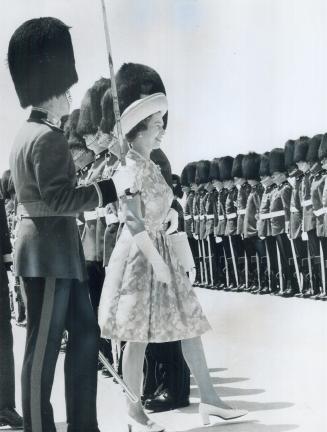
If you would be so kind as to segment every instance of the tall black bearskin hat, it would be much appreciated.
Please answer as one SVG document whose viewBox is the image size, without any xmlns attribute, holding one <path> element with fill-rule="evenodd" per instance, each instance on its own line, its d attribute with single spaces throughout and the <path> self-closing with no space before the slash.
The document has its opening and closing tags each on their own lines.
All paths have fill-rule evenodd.
<svg viewBox="0 0 327 432">
<path fill-rule="evenodd" d="M 262 177 L 270 176 L 270 152 L 266 152 L 260 156 L 260 162 L 259 175 Z"/>
<path fill-rule="evenodd" d="M 327 133 L 325 133 L 322 138 L 320 145 L 318 154 L 319 160 L 321 160 L 325 158 L 327 158 Z"/>
<path fill-rule="evenodd" d="M 244 155 L 242 154 L 238 154 L 235 158 L 233 162 L 232 173 L 232 177 L 235 178 L 233 177 L 243 178 L 242 165 L 242 161 L 244 157 Z"/>
<path fill-rule="evenodd" d="M 166 90 L 159 74 L 153 69 L 146 65 L 133 63 L 126 63 L 121 66 L 116 75 L 116 80 L 120 111 L 121 113 L 134 102 L 142 97 L 156 93 L 162 93 L 166 94 Z M 115 123 L 113 108 L 113 102 L 111 89 L 108 89 L 105 94 L 102 101 L 102 111 L 101 130 L 106 133 L 109 133 L 113 130 Z M 165 129 L 167 125 L 168 114 L 167 112 L 163 118 Z"/>
<path fill-rule="evenodd" d="M 196 169 L 195 182 L 197 185 L 207 183 L 210 181 L 210 161 L 206 160 L 202 160 L 197 163 Z"/>
<path fill-rule="evenodd" d="M 230 156 L 227 156 L 219 158 L 219 165 L 220 179 L 221 181 L 228 180 L 233 180 L 232 171 L 234 159 L 234 158 Z"/>
<path fill-rule="evenodd" d="M 184 168 L 181 175 L 181 182 L 182 186 L 189 186 L 193 183 L 195 183 L 195 179 L 196 173 L 197 163 L 195 162 L 190 162 L 192 163 L 188 163 Z"/>
<path fill-rule="evenodd" d="M 219 163 L 219 159 L 217 158 L 215 158 L 211 161 L 210 166 L 210 172 L 209 174 L 210 180 L 220 180 Z"/>
<path fill-rule="evenodd" d="M 260 164 L 260 155 L 254 152 L 249 153 L 243 157 L 242 164 L 242 169 L 243 177 L 248 180 L 259 180 L 260 178 L 259 174 Z"/>
<path fill-rule="evenodd" d="M 8 63 L 10 71 L 21 106 L 25 108 L 31 105 L 37 105 L 55 96 L 62 94 L 78 81 L 78 77 L 75 67 L 75 60 L 71 38 L 68 26 L 58 19 L 50 17 L 41 17 L 43 18 L 32 19 L 25 22 L 15 31 L 10 40 L 8 50 Z"/>
<path fill-rule="evenodd" d="M 306 158 L 310 139 L 309 138 L 305 136 L 301 136 L 295 143 L 294 154 L 294 163 L 297 163 L 302 161 L 306 161 Z"/>
<path fill-rule="evenodd" d="M 94 83 L 92 87 L 88 89 L 82 101 L 79 120 L 77 128 L 77 131 L 81 136 L 90 134 L 93 135 L 98 131 L 100 124 L 102 116 L 102 107 L 101 102 L 104 95 L 110 86 L 110 80 L 102 77 Z"/>
<path fill-rule="evenodd" d="M 318 155 L 319 151 L 320 144 L 322 140 L 323 136 L 322 134 L 317 134 L 309 140 L 308 150 L 307 153 L 306 158 L 306 162 L 317 162 L 319 159 Z"/>
<path fill-rule="evenodd" d="M 180 177 L 176 174 L 172 174 L 173 191 L 174 195 L 178 197 L 178 198 L 182 198 L 183 197 L 183 193 L 181 185 Z"/>
<path fill-rule="evenodd" d="M 285 160 L 284 149 L 280 148 L 274 148 L 270 153 L 270 159 L 269 168 L 271 176 L 274 172 L 284 172 L 286 171 L 285 164 Z"/>
<path fill-rule="evenodd" d="M 296 165 L 294 161 L 294 157 L 295 141 L 290 139 L 286 142 L 284 147 L 285 161 L 285 166 L 286 170 L 290 170 L 297 166 Z"/>
</svg>

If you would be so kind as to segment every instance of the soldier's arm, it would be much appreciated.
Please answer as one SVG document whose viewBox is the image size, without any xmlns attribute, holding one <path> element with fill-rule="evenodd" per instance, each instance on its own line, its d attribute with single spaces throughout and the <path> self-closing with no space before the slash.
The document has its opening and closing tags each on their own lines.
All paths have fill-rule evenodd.
<svg viewBox="0 0 327 432">
<path fill-rule="evenodd" d="M 283 189 L 281 196 L 282 201 L 285 212 L 285 222 L 286 226 L 288 226 L 290 219 L 290 206 L 291 200 L 292 190 L 291 186 L 288 186 Z"/>
<path fill-rule="evenodd" d="M 12 248 L 10 240 L 10 236 L 5 208 L 4 200 L 0 196 L 0 242 L 3 256 L 2 257 L 3 261 L 9 270 L 8 266 L 12 263 L 12 255 L 11 257 Z"/>
<path fill-rule="evenodd" d="M 32 156 L 35 174 L 42 200 L 56 213 L 76 213 L 95 208 L 117 200 L 116 190 L 112 180 L 106 180 L 86 186 L 74 187 L 72 184 L 70 165 L 72 162 L 67 142 L 63 135 L 58 131 L 51 130 L 42 135 L 36 142 L 33 148 Z"/>
</svg>

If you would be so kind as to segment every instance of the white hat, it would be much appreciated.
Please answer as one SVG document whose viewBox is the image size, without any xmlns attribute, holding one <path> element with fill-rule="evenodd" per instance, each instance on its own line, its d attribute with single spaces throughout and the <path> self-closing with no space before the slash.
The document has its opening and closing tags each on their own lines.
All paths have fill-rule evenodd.
<svg viewBox="0 0 327 432">
<path fill-rule="evenodd" d="M 163 93 L 155 93 L 135 101 L 125 109 L 121 116 L 121 124 L 123 135 L 125 135 L 129 132 L 139 123 L 143 120 L 152 115 L 160 111 L 163 117 L 168 109 L 168 104 L 166 95 Z M 114 134 L 117 135 L 117 125 L 115 125 Z"/>
</svg>

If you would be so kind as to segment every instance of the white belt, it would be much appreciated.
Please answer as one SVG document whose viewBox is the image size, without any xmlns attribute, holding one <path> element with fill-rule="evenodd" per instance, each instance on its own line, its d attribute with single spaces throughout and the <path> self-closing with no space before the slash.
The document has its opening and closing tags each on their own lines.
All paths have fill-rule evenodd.
<svg viewBox="0 0 327 432">
<path fill-rule="evenodd" d="M 214 215 L 212 213 L 211 215 L 207 215 L 207 220 L 209 220 L 214 219 Z"/>
<path fill-rule="evenodd" d="M 84 214 L 85 221 L 89 221 L 96 220 L 97 218 L 97 210 L 93 210 L 95 211 L 85 211 Z"/>
<path fill-rule="evenodd" d="M 204 220 L 205 218 L 205 216 L 204 215 L 200 215 L 199 219 L 200 217 L 200 220 Z"/>
<path fill-rule="evenodd" d="M 106 214 L 105 218 L 106 220 L 106 224 L 109 225 L 115 223 L 119 223 L 119 219 L 118 218 L 115 214 L 111 213 L 110 214 Z"/>
<path fill-rule="evenodd" d="M 270 217 L 274 217 L 285 216 L 285 210 L 279 210 L 281 211 L 276 211 L 269 213 Z"/>
<path fill-rule="evenodd" d="M 261 219 L 259 220 L 265 220 L 270 218 L 270 216 L 271 218 L 270 213 L 262 213 L 264 214 L 260 214 L 259 218 Z"/>
<path fill-rule="evenodd" d="M 240 215 L 245 215 L 246 211 L 246 209 L 239 209 L 241 210 L 237 210 L 237 214 Z"/>
<path fill-rule="evenodd" d="M 308 206 L 312 205 L 312 200 L 310 199 L 306 200 L 305 200 L 301 202 L 302 207 Z"/>
<path fill-rule="evenodd" d="M 225 220 L 225 216 L 223 215 L 219 215 L 218 218 L 218 220 L 223 221 L 221 220 Z"/>
<path fill-rule="evenodd" d="M 237 217 L 237 213 L 235 211 L 234 213 L 228 214 L 227 217 L 228 221 L 230 219 L 236 218 Z"/>
<path fill-rule="evenodd" d="M 185 221 L 191 219 L 191 215 L 187 215 L 183 217 L 185 218 L 184 219 Z"/>
<path fill-rule="evenodd" d="M 105 207 L 101 207 L 96 210 L 97 212 L 97 216 L 100 217 L 105 217 L 107 213 L 107 211 Z"/>
<path fill-rule="evenodd" d="M 194 217 L 195 220 L 198 220 L 200 216 L 196 215 Z"/>
<path fill-rule="evenodd" d="M 290 208 L 290 212 L 293 213 L 299 213 L 299 211 L 296 207 L 292 206 Z"/>
<path fill-rule="evenodd" d="M 315 216 L 319 216 L 323 214 L 327 213 L 327 207 L 323 207 L 313 212 Z"/>
</svg>

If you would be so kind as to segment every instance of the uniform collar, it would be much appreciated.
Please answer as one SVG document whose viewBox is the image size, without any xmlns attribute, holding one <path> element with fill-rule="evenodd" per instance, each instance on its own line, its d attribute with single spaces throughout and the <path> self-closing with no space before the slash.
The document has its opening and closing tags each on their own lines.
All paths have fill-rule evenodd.
<svg viewBox="0 0 327 432">
<path fill-rule="evenodd" d="M 50 112 L 44 109 L 36 107 L 33 107 L 31 111 L 30 116 L 28 120 L 30 122 L 34 122 L 43 123 L 45 122 L 57 128 L 60 128 L 61 121 L 50 113 Z"/>
</svg>

